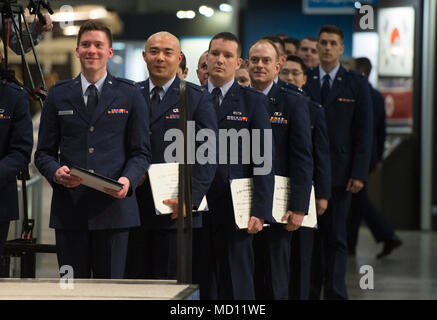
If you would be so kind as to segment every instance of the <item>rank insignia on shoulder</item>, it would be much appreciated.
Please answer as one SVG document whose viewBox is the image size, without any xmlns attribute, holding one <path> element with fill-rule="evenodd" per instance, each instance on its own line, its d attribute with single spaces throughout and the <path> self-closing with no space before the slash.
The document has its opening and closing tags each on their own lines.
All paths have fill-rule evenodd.
<svg viewBox="0 0 437 320">
<path fill-rule="evenodd" d="M 121 108 L 114 108 L 109 110 L 108 109 L 107 114 L 128 114 L 129 111 L 127 109 Z"/>
</svg>

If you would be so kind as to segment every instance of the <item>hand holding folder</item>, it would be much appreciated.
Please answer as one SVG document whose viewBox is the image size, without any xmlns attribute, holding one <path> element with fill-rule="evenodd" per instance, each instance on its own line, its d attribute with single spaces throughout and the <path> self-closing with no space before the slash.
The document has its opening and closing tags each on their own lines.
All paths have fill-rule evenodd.
<svg viewBox="0 0 437 320">
<path fill-rule="evenodd" d="M 73 166 L 70 171 L 70 175 L 80 179 L 82 184 L 94 189 L 108 194 L 116 198 L 124 198 L 128 191 L 130 186 L 130 182 L 128 178 L 124 177 L 120 177 L 117 181 L 90 171 L 79 167 Z"/>
</svg>

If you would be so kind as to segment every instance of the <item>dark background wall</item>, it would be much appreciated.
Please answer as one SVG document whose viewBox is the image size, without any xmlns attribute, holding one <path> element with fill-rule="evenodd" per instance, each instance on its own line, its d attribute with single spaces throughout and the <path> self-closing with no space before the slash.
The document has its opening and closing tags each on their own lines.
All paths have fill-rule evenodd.
<svg viewBox="0 0 437 320">
<path fill-rule="evenodd" d="M 345 35 L 345 49 L 344 56 L 351 56 L 352 52 L 352 36 L 354 24 L 354 15 L 303 15 L 302 8 L 302 1 L 286 1 L 282 0 L 276 1 L 267 1 L 249 0 L 246 8 L 242 10 L 241 14 L 240 29 L 240 35 L 243 46 L 243 57 L 247 57 L 247 51 L 251 43 L 266 35 L 280 33 L 284 33 L 295 38 L 300 39 L 306 36 L 310 36 L 317 37 L 318 31 L 321 26 L 325 24 L 334 24 L 341 28 Z"/>
</svg>

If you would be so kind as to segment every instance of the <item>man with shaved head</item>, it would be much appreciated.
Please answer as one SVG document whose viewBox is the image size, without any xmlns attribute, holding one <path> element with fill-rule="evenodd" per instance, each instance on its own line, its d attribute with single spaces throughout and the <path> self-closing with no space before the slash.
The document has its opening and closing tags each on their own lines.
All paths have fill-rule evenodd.
<svg viewBox="0 0 437 320">
<path fill-rule="evenodd" d="M 199 81 L 202 86 L 207 84 L 208 76 L 209 76 L 208 72 L 207 61 L 206 63 L 208 51 L 205 51 L 200 57 L 198 62 L 198 66 L 197 70 L 196 70 Z"/>
<path fill-rule="evenodd" d="M 170 33 L 164 31 L 153 34 L 147 39 L 143 53 L 143 57 L 147 65 L 150 78 L 138 84 L 149 107 L 151 144 L 153 164 L 167 162 L 164 157 L 165 149 L 174 141 L 164 141 L 164 136 L 167 130 L 180 128 L 179 119 L 181 111 L 179 103 L 179 86 L 181 81 L 177 75 L 178 67 L 182 59 L 180 44 L 178 39 Z M 154 206 L 150 185 L 145 176 L 138 186 L 137 193 L 142 225 L 130 234 L 128 259 L 127 264 L 127 278 L 176 279 L 177 235 L 178 199 L 166 199 L 164 203 L 173 208 L 173 213 L 169 215 L 165 214 L 157 215 Z M 194 84 L 186 82 L 186 86 L 189 111 L 188 120 L 195 122 L 196 133 L 203 128 L 211 129 L 217 136 L 217 121 L 210 94 L 205 90 Z M 196 162 L 193 166 L 192 175 L 192 199 L 194 210 L 198 207 L 202 199 L 208 190 L 215 174 L 215 164 L 207 164 L 201 165 Z M 201 227 L 201 220 L 200 213 L 194 213 L 193 218 L 193 228 Z"/>
<path fill-rule="evenodd" d="M 255 266 L 255 287 L 257 299 L 288 300 L 288 293 L 291 231 L 297 230 L 302 224 L 304 217 L 308 212 L 309 208 L 313 167 L 310 119 L 306 98 L 290 90 L 285 86 L 278 85 L 274 81 L 280 67 L 280 53 L 274 42 L 268 39 L 261 39 L 250 46 L 248 55 L 247 68 L 250 76 L 251 86 L 269 98 L 268 112 L 273 132 L 275 150 L 274 167 L 275 175 L 286 177 L 290 179 L 290 199 L 286 214 L 282 217 L 282 221 L 275 221 L 254 236 Z"/>
</svg>

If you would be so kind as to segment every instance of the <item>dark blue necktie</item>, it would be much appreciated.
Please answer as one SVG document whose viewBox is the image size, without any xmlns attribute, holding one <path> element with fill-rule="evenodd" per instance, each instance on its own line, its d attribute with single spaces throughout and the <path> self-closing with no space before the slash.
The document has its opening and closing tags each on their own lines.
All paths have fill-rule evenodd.
<svg viewBox="0 0 437 320">
<path fill-rule="evenodd" d="M 87 111 L 90 118 L 92 118 L 98 103 L 98 92 L 96 87 L 94 86 L 96 85 L 91 84 L 90 86 L 89 84 L 87 91 L 88 91 L 87 106 Z"/>
<path fill-rule="evenodd" d="M 330 84 L 329 82 L 330 78 L 329 74 L 325 74 L 323 78 L 323 82 L 321 90 L 321 103 L 324 107 L 327 100 L 329 93 L 330 88 Z"/>
<path fill-rule="evenodd" d="M 219 100 L 221 92 L 220 88 L 216 87 L 218 88 L 214 88 L 212 91 L 213 104 L 216 110 L 219 108 Z"/>
<path fill-rule="evenodd" d="M 151 107 L 151 111 L 154 112 L 157 107 L 159 106 L 161 99 L 159 94 L 163 89 L 164 88 L 155 86 L 152 90 L 152 96 L 150 102 Z"/>
</svg>

